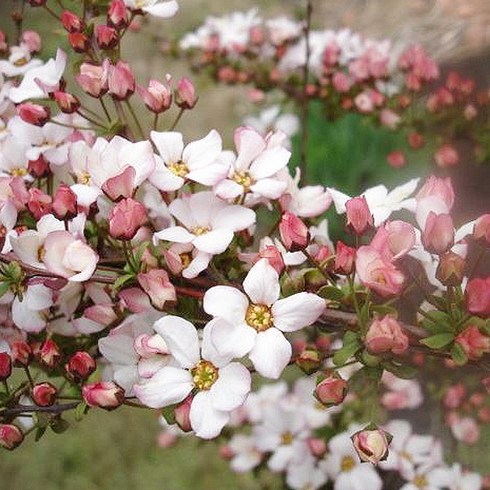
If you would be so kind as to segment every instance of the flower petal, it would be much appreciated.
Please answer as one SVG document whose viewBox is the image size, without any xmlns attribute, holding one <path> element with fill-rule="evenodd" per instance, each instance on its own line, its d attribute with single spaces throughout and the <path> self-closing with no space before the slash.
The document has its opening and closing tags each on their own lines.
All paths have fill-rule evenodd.
<svg viewBox="0 0 490 490">
<path fill-rule="evenodd" d="M 254 304 L 260 304 L 270 306 L 279 298 L 280 290 L 279 280 L 277 272 L 269 263 L 266 259 L 261 259 L 251 268 L 243 283 L 244 290 Z"/>
<path fill-rule="evenodd" d="M 192 243 L 197 249 L 203 252 L 215 255 L 223 252 L 227 249 L 233 238 L 233 231 L 226 229 L 216 229 L 196 237 Z"/>
<path fill-rule="evenodd" d="M 244 322 L 246 311 L 249 305 L 248 299 L 242 292 L 235 288 L 228 286 L 220 286 L 211 287 L 205 294 L 203 300 L 203 307 L 206 313 L 215 317 L 222 318 L 235 325 Z"/>
<path fill-rule="evenodd" d="M 268 330 L 258 333 L 255 345 L 249 355 L 250 360 L 252 361 L 258 373 L 266 377 L 274 379 L 278 379 L 291 358 L 292 352 L 292 348 L 290 343 L 278 329 L 274 328 L 269 328 Z"/>
<path fill-rule="evenodd" d="M 190 420 L 192 428 L 197 436 L 206 439 L 210 439 L 218 436 L 222 429 L 229 420 L 229 412 L 217 410 L 213 407 L 211 397 L 209 391 L 201 391 L 195 395 L 191 405 L 190 414 Z"/>
<path fill-rule="evenodd" d="M 210 393 L 213 407 L 219 410 L 230 411 L 235 409 L 242 405 L 251 389 L 251 375 L 247 368 L 240 363 L 234 362 L 219 369 L 219 377 L 211 388 Z"/>
<path fill-rule="evenodd" d="M 283 332 L 293 332 L 309 325 L 316 321 L 325 309 L 325 300 L 314 294 L 305 292 L 301 292 L 275 302 L 271 310 L 273 317 L 275 326 Z"/>
<path fill-rule="evenodd" d="M 158 239 L 163 240 L 180 243 L 190 243 L 196 236 L 190 233 L 184 228 L 180 226 L 175 226 L 173 227 L 169 227 L 154 234 Z"/>
</svg>

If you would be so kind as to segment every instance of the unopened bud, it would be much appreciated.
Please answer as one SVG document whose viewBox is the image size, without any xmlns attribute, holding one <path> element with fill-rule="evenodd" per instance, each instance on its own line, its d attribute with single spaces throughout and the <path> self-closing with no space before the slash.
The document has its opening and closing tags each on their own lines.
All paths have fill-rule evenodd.
<svg viewBox="0 0 490 490">
<path fill-rule="evenodd" d="M 97 44 L 99 48 L 105 50 L 114 49 L 117 45 L 119 40 L 117 32 L 114 28 L 104 25 L 98 25 L 96 28 L 96 36 Z"/>
<path fill-rule="evenodd" d="M 28 103 L 21 103 L 17 108 L 17 112 L 21 119 L 26 122 L 40 127 L 45 125 L 49 120 L 51 115 L 49 107 L 43 106 L 38 104 Z"/>
<path fill-rule="evenodd" d="M 336 254 L 335 259 L 334 270 L 336 274 L 348 275 L 352 273 L 354 266 L 356 253 L 356 249 L 352 247 L 345 245 L 342 241 L 338 241 L 336 248 Z"/>
<path fill-rule="evenodd" d="M 386 459 L 388 455 L 388 450 L 392 437 L 390 434 L 383 430 L 378 428 L 367 428 L 354 434 L 351 438 L 355 449 L 361 461 L 376 464 Z"/>
<path fill-rule="evenodd" d="M 86 404 L 91 407 L 99 407 L 108 410 L 112 410 L 120 406 L 124 400 L 124 390 L 119 386 L 112 382 L 99 382 L 97 383 L 87 384 L 82 387 L 82 395 Z"/>
<path fill-rule="evenodd" d="M 182 402 L 175 408 L 174 412 L 175 416 L 175 420 L 180 429 L 186 432 L 191 432 L 192 428 L 190 420 L 190 411 L 193 398 L 194 396 L 190 395 Z"/>
<path fill-rule="evenodd" d="M 51 406 L 55 403 L 57 395 L 57 389 L 50 382 L 44 382 L 34 385 L 31 391 L 31 397 L 35 404 L 41 407 L 47 407 Z"/>
<path fill-rule="evenodd" d="M 303 250 L 309 245 L 310 235 L 307 226 L 295 215 L 286 211 L 282 217 L 279 226 L 279 230 L 282 242 L 287 250 L 293 252 Z"/>
<path fill-rule="evenodd" d="M 338 405 L 343 402 L 347 394 L 348 388 L 347 381 L 341 378 L 340 376 L 333 374 L 321 380 L 316 386 L 314 394 L 320 403 L 327 407 Z"/>
<path fill-rule="evenodd" d="M 184 77 L 179 80 L 177 85 L 177 89 L 175 93 L 175 101 L 178 107 L 182 109 L 191 109 L 195 106 L 197 102 L 197 98 L 194 84 L 192 82 L 189 78 Z"/>
<path fill-rule="evenodd" d="M 119 30 L 127 27 L 129 22 L 128 13 L 126 6 L 123 0 L 112 0 L 109 7 L 107 14 L 107 23 L 112 27 Z"/>
<path fill-rule="evenodd" d="M 76 53 L 84 53 L 88 51 L 90 47 L 90 41 L 88 37 L 84 34 L 80 32 L 73 32 L 68 35 L 68 39 L 71 46 Z"/>
<path fill-rule="evenodd" d="M 10 355 L 6 352 L 0 352 L 0 381 L 4 381 L 11 375 L 12 371 L 12 360 Z"/>
<path fill-rule="evenodd" d="M 53 368 L 58 364 L 61 359 L 61 354 L 58 346 L 52 339 L 48 339 L 42 343 L 39 349 L 36 354 L 42 364 L 49 368 Z"/>
<path fill-rule="evenodd" d="M 358 235 L 362 235 L 373 226 L 373 218 L 365 197 L 361 196 L 362 197 L 356 197 L 351 199 L 346 202 L 347 228 Z"/>
<path fill-rule="evenodd" d="M 94 359 L 87 352 L 83 351 L 78 351 L 70 357 L 69 361 L 65 366 L 66 371 L 75 382 L 85 381 L 96 369 L 96 363 Z"/>
<path fill-rule="evenodd" d="M 69 33 L 73 33 L 82 31 L 84 27 L 83 20 L 77 15 L 70 11 L 66 10 L 61 13 L 61 21 L 63 26 Z"/>
<path fill-rule="evenodd" d="M 444 286 L 457 286 L 461 285 L 464 276 L 466 260 L 459 255 L 451 251 L 449 251 L 439 257 L 439 263 L 436 272 L 436 277 Z"/>
<path fill-rule="evenodd" d="M 78 98 L 71 94 L 66 92 L 60 91 L 56 91 L 51 95 L 57 104 L 62 113 L 71 114 L 78 110 L 80 106 L 80 102 Z"/>
<path fill-rule="evenodd" d="M 32 349 L 26 342 L 22 341 L 16 341 L 11 344 L 11 356 L 14 367 L 24 367 L 28 366 L 32 359 L 33 355 Z"/>
<path fill-rule="evenodd" d="M 24 438 L 22 431 L 15 425 L 11 424 L 0 424 L 0 446 L 8 450 L 12 450 L 19 446 L 22 442 Z"/>
</svg>

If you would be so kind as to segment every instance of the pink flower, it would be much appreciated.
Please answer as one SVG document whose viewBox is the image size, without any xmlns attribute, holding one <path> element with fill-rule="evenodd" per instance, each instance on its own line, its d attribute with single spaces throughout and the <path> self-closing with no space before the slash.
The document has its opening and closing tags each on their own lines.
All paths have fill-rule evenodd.
<svg viewBox="0 0 490 490">
<path fill-rule="evenodd" d="M 414 227 L 410 224 L 399 220 L 388 221 L 379 227 L 371 242 L 370 246 L 378 250 L 384 258 L 390 261 L 401 257 L 405 255 L 415 246 L 416 238 Z"/>
<path fill-rule="evenodd" d="M 54 196 L 52 207 L 53 209 L 53 213 L 57 218 L 61 220 L 66 219 L 73 219 L 77 214 L 77 198 L 75 194 L 67 185 L 62 183 L 58 188 Z"/>
<path fill-rule="evenodd" d="M 437 165 L 442 168 L 445 168 L 459 164 L 460 159 L 459 155 L 456 149 L 452 145 L 446 144 L 438 149 L 434 155 L 434 158 Z"/>
<path fill-rule="evenodd" d="M 74 282 L 80 282 L 87 281 L 92 275 L 96 268 L 98 260 L 98 256 L 90 246 L 81 240 L 76 238 L 69 231 L 54 231 L 48 234 L 44 242 L 44 254 L 43 261 L 47 269 L 51 272 Z"/>
<path fill-rule="evenodd" d="M 146 209 L 144 205 L 138 201 L 131 198 L 120 200 L 109 213 L 109 232 L 112 237 L 127 240 L 129 240 L 133 238 L 140 227 L 144 225 L 148 220 Z"/>
<path fill-rule="evenodd" d="M 396 295 L 402 291 L 405 278 L 403 274 L 389 261 L 383 259 L 380 253 L 373 246 L 362 246 L 357 250 L 356 265 L 356 271 L 362 283 L 380 295 L 386 297 Z"/>
<path fill-rule="evenodd" d="M 126 6 L 123 0 L 112 0 L 109 6 L 107 14 L 107 21 L 108 25 L 117 29 L 121 29 L 127 26 L 129 22 L 128 13 Z"/>
<path fill-rule="evenodd" d="M 404 333 L 400 324 L 396 319 L 389 315 L 387 315 L 381 318 L 376 318 L 371 324 L 366 334 L 365 341 L 366 346 L 371 353 L 378 354 L 391 351 L 393 353 L 397 355 L 403 354 L 408 348 L 408 336 Z"/>
<path fill-rule="evenodd" d="M 107 92 L 108 88 L 108 81 L 109 61 L 105 60 L 101 66 L 88 63 L 82 63 L 79 74 L 75 76 L 76 81 L 87 94 L 97 98 Z"/>
<path fill-rule="evenodd" d="M 99 48 L 105 50 L 112 49 L 116 47 L 119 41 L 118 35 L 116 29 L 113 28 L 106 25 L 98 25 L 96 28 L 96 36 L 97 44 Z"/>
<path fill-rule="evenodd" d="M 131 68 L 129 64 L 119 60 L 116 65 L 111 65 L 109 68 L 107 82 L 108 80 L 108 85 L 109 93 L 117 100 L 125 100 L 135 91 L 135 79 Z"/>
<path fill-rule="evenodd" d="M 400 168 L 405 166 L 407 162 L 406 159 L 405 154 L 400 150 L 390 152 L 387 156 L 387 161 L 390 166 L 394 168 Z"/>
<path fill-rule="evenodd" d="M 79 16 L 68 10 L 64 10 L 61 15 L 61 22 L 64 28 L 70 33 L 76 32 L 80 32 L 84 29 L 84 25 L 83 21 Z"/>
<path fill-rule="evenodd" d="M 336 248 L 335 260 L 334 269 L 337 274 L 348 275 L 353 271 L 356 254 L 356 249 L 352 247 L 345 245 L 342 241 L 338 241 Z"/>
<path fill-rule="evenodd" d="M 425 249 L 431 253 L 442 255 L 452 247 L 454 243 L 455 232 L 453 222 L 451 216 L 448 214 L 437 214 L 431 211 L 428 215 L 425 223 L 425 227 L 422 236 L 422 242 Z"/>
<path fill-rule="evenodd" d="M 475 325 L 470 325 L 456 337 L 456 343 L 460 345 L 469 359 L 472 360 L 476 360 L 483 356 L 483 354 L 490 352 L 490 337 L 481 333 L 480 329 Z"/>
<path fill-rule="evenodd" d="M 176 292 L 172 283 L 170 282 L 168 274 L 164 269 L 153 269 L 146 273 L 139 273 L 137 277 L 139 283 L 142 288 L 148 295 L 155 308 L 162 310 L 166 302 L 177 300 Z"/>
<path fill-rule="evenodd" d="M 195 91 L 195 87 L 191 80 L 186 77 L 184 77 L 178 80 L 177 89 L 175 93 L 175 104 L 182 109 L 192 109 L 196 104 L 198 99 Z"/>
<path fill-rule="evenodd" d="M 170 108 L 172 101 L 172 92 L 168 85 L 168 81 L 164 84 L 157 80 L 149 80 L 148 89 L 138 85 L 136 89 L 139 95 L 142 99 L 148 109 L 157 114 L 161 113 Z"/>
</svg>

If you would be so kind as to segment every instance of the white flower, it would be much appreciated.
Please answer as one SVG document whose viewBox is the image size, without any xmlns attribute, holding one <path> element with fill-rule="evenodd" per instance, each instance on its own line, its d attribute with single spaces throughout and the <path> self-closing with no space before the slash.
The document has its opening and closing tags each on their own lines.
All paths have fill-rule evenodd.
<svg viewBox="0 0 490 490">
<path fill-rule="evenodd" d="M 386 221 L 393 212 L 404 209 L 415 212 L 416 202 L 414 198 L 410 198 L 417 186 L 419 179 L 413 179 L 408 182 L 395 188 L 390 193 L 384 185 L 379 185 L 366 190 L 361 195 L 365 197 L 370 211 L 373 215 L 375 227 L 379 226 L 382 222 Z M 352 198 L 334 188 L 328 188 L 333 200 L 337 214 L 344 214 L 346 211 L 345 203 Z"/>
<path fill-rule="evenodd" d="M 256 447 L 255 440 L 253 437 L 240 434 L 236 434 L 229 440 L 228 447 L 233 451 L 233 456 L 230 462 L 231 468 L 236 472 L 241 473 L 250 471 L 254 468 L 259 465 L 262 459 L 263 453 Z"/>
<path fill-rule="evenodd" d="M 187 179 L 210 187 L 226 177 L 228 170 L 228 164 L 220 158 L 222 151 L 222 142 L 221 137 L 217 131 L 211 130 L 205 138 L 191 142 L 184 149 L 183 136 L 178 132 L 160 132 L 152 131 L 150 136 L 162 159 L 157 158 L 156 168 L 148 180 L 160 190 L 167 191 L 174 191 L 181 188 Z"/>
<path fill-rule="evenodd" d="M 210 254 L 219 254 L 225 251 L 231 242 L 236 231 L 244 230 L 255 223 L 255 213 L 250 209 L 237 205 L 230 205 L 219 199 L 211 192 L 205 191 L 174 200 L 169 207 L 170 213 L 185 226 L 173 226 L 155 233 L 155 237 L 161 240 L 166 240 L 179 243 L 192 243 L 198 250 Z"/>
<path fill-rule="evenodd" d="M 254 129 L 247 127 L 240 127 L 235 132 L 235 143 L 238 154 L 236 159 L 231 166 L 228 177 L 215 186 L 215 194 L 224 199 L 232 199 L 250 192 L 269 199 L 276 199 L 280 197 L 287 187 L 287 183 L 279 179 L 276 174 L 281 170 L 286 167 L 291 155 L 289 151 L 282 146 L 285 135 L 281 133 L 270 133 L 265 139 Z"/>
<path fill-rule="evenodd" d="M 136 395 L 144 405 L 154 408 L 159 408 L 178 403 L 184 400 L 193 390 L 197 391 L 192 400 L 190 411 L 190 423 L 197 436 L 208 439 L 216 437 L 230 418 L 230 412 L 242 405 L 250 390 L 251 378 L 249 371 L 240 363 L 232 362 L 218 354 L 209 339 L 209 325 L 205 327 L 201 349 L 197 329 L 189 322 L 177 316 L 167 316 L 156 322 L 154 328 L 162 337 L 175 361 L 176 366 L 166 366 L 161 369 L 144 384 L 137 384 L 134 388 Z"/>
<path fill-rule="evenodd" d="M 323 486 L 327 481 L 327 476 L 324 471 L 315 464 L 315 459 L 312 457 L 306 459 L 302 463 L 289 466 L 287 470 L 286 481 L 289 487 L 296 490 L 316 490 Z"/>
<path fill-rule="evenodd" d="M 2 73 L 8 77 L 13 77 L 23 75 L 30 70 L 43 64 L 42 60 L 38 59 L 31 59 L 31 55 L 27 46 L 14 46 L 10 47 L 10 54 L 8 60 L 0 60 L 0 74 Z"/>
<path fill-rule="evenodd" d="M 165 1 L 157 0 L 124 0 L 125 4 L 132 9 L 140 9 L 149 14 L 158 17 L 163 18 L 167 18 L 172 17 L 178 12 L 179 6 L 176 0 L 169 0 Z"/>
<path fill-rule="evenodd" d="M 292 349 L 283 332 L 292 332 L 312 324 L 324 312 L 325 304 L 323 299 L 311 293 L 303 292 L 279 300 L 280 287 L 278 274 L 266 259 L 261 259 L 252 267 L 243 283 L 245 294 L 237 289 L 227 286 L 215 286 L 207 291 L 203 300 L 204 311 L 220 320 L 212 325 L 211 339 L 222 355 L 240 358 L 247 354 L 260 374 L 276 380 L 291 359 Z"/>
<path fill-rule="evenodd" d="M 38 284 L 34 283 L 29 285 L 23 294 L 21 299 L 17 294 L 13 300 L 11 308 L 12 320 L 18 328 L 27 332 L 38 333 L 46 327 L 46 323 L 48 308 L 53 305 L 52 290 L 40 283 Z"/>
</svg>

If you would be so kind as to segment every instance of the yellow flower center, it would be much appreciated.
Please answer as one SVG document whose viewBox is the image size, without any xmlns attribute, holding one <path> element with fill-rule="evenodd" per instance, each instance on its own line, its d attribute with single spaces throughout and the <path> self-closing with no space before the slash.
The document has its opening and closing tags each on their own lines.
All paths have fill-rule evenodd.
<svg viewBox="0 0 490 490">
<path fill-rule="evenodd" d="M 355 460 L 350 456 L 344 456 L 341 461 L 341 471 L 344 472 L 348 472 L 352 470 L 356 465 Z"/>
<path fill-rule="evenodd" d="M 185 253 L 181 253 L 179 256 L 183 267 L 185 268 L 189 266 L 192 260 L 192 256 L 191 252 L 187 252 Z"/>
<path fill-rule="evenodd" d="M 247 309 L 245 317 L 246 322 L 250 327 L 254 328 L 257 332 L 261 332 L 266 330 L 273 326 L 273 318 L 269 307 L 265 305 L 258 305 L 251 303 Z"/>
<path fill-rule="evenodd" d="M 200 360 L 191 370 L 191 374 L 193 378 L 194 387 L 200 390 L 209 390 L 219 377 L 218 373 L 218 369 L 210 362 L 205 360 Z"/>
<path fill-rule="evenodd" d="M 88 185 L 90 182 L 91 178 L 89 173 L 87 172 L 83 172 L 79 174 L 78 173 L 77 180 L 79 184 Z"/>
<path fill-rule="evenodd" d="M 28 59 L 26 57 L 22 57 L 18 59 L 13 63 L 16 67 L 20 67 L 26 65 L 28 63 Z"/>
<path fill-rule="evenodd" d="M 43 262 L 44 257 L 46 252 L 44 246 L 41 245 L 38 249 L 37 253 L 37 257 L 39 262 Z"/>
<path fill-rule="evenodd" d="M 14 177 L 24 177 L 28 172 L 26 168 L 18 167 L 10 170 L 10 174 Z"/>
<path fill-rule="evenodd" d="M 291 432 L 287 431 L 281 435 L 281 443 L 284 445 L 291 445 L 294 439 L 293 435 Z"/>
<path fill-rule="evenodd" d="M 244 171 L 236 171 L 232 177 L 232 180 L 244 187 L 246 193 L 247 192 L 249 191 L 251 186 L 255 183 L 253 179 L 248 172 Z"/>
<path fill-rule="evenodd" d="M 198 236 L 208 233 L 211 230 L 209 229 L 211 228 L 202 226 L 203 227 L 197 227 L 192 230 L 193 233 Z"/>
<path fill-rule="evenodd" d="M 187 166 L 184 162 L 180 161 L 177 162 L 173 163 L 172 163 L 168 166 L 169 170 L 175 175 L 184 178 L 189 172 L 189 170 Z"/>
<path fill-rule="evenodd" d="M 418 488 L 423 489 L 427 484 L 428 483 L 426 478 L 425 475 L 417 475 L 414 479 L 412 483 Z"/>
</svg>

